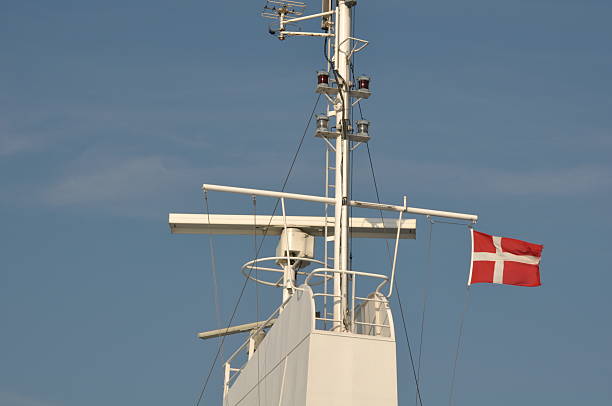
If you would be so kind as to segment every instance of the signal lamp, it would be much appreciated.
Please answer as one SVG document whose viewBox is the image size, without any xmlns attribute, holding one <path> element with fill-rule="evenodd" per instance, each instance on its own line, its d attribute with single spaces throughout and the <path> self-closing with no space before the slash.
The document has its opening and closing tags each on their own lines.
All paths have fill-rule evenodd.
<svg viewBox="0 0 612 406">
<path fill-rule="evenodd" d="M 316 119 L 317 123 L 317 131 L 324 131 L 324 132 L 328 131 L 329 119 L 329 117 L 325 115 L 317 115 Z"/>
<path fill-rule="evenodd" d="M 358 87 L 361 91 L 361 89 L 365 90 L 369 90 L 369 88 L 370 78 L 367 76 L 360 76 L 357 78 L 358 82 Z"/>
<path fill-rule="evenodd" d="M 318 71 L 317 74 L 317 84 L 319 85 L 323 84 L 328 85 L 329 83 L 329 73 L 325 71 Z"/>
<path fill-rule="evenodd" d="M 357 121 L 356 122 L 359 135 L 360 134 L 368 135 L 369 131 L 369 127 L 370 123 L 368 120 L 359 120 Z"/>
</svg>

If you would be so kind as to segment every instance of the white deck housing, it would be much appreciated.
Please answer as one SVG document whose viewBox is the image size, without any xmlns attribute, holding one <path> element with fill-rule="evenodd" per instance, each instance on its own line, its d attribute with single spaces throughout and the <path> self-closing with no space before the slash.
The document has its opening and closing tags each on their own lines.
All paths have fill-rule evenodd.
<svg viewBox="0 0 612 406">
<path fill-rule="evenodd" d="M 239 355 L 246 356 L 244 352 L 235 355 L 231 362 L 232 372 L 227 373 L 224 406 L 257 406 L 262 405 L 295 406 L 319 406 L 323 405 L 344 406 L 397 406 L 396 347 L 392 318 L 386 299 L 380 294 L 375 301 L 367 302 L 359 312 L 362 325 L 371 324 L 385 325 L 389 327 L 360 329 L 362 334 L 321 330 L 315 328 L 315 302 L 312 290 L 303 284 L 288 302 L 271 329 L 246 364 L 240 366 Z M 228 372 L 230 364 L 225 364 Z"/>
</svg>

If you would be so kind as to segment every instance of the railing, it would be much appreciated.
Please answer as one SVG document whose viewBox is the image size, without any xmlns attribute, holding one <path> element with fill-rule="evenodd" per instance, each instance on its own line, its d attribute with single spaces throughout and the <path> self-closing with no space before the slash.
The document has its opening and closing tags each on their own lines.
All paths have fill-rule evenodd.
<svg viewBox="0 0 612 406">
<path fill-rule="evenodd" d="M 304 283 L 311 287 L 318 286 L 324 293 L 318 293 L 313 290 L 314 309 L 321 308 L 317 306 L 317 300 L 321 300 L 324 312 L 322 316 L 317 312 L 311 316 L 315 319 L 315 329 L 321 330 L 342 331 L 358 334 L 389 337 L 391 333 L 390 321 L 387 316 L 388 304 L 387 298 L 381 291 L 384 286 L 389 283 L 389 277 L 383 275 L 358 271 L 338 270 L 323 267 L 308 272 Z M 292 295 L 280 306 L 257 328 L 251 331 L 248 339 L 237 349 L 230 356 L 225 363 L 224 396 L 226 395 L 230 387 L 239 375 L 256 350 L 265 328 L 269 325 L 271 320 L 278 317 L 292 297 Z M 327 307 L 331 301 L 331 306 L 336 302 L 341 301 L 342 297 L 328 292 L 325 287 L 334 274 L 346 275 L 351 284 L 350 291 L 350 311 L 342 311 L 347 315 L 341 319 L 334 319 Z M 373 292 L 366 297 L 357 296 L 357 277 L 380 280 Z M 240 367 L 232 367 L 232 363 L 236 364 L 238 356 L 247 353 L 247 359 L 240 363 Z M 277 272 L 277 269 L 270 268 L 265 270 Z M 255 266 L 251 263 L 247 263 L 244 267 Z M 304 288 L 295 287 L 296 291 Z M 320 329 L 317 324 L 324 324 Z"/>
<path fill-rule="evenodd" d="M 256 340 L 263 332 L 264 328 L 266 328 L 275 317 L 279 315 L 290 299 L 290 297 L 270 315 L 266 320 L 261 323 L 260 327 L 251 331 L 248 339 L 236 350 L 232 353 L 225 363 L 224 396 L 226 395 L 231 384 L 240 373 L 246 364 L 252 357 L 257 345 Z M 239 368 L 235 368 L 231 367 L 231 364 L 237 356 L 241 354 L 246 349 L 248 355 L 247 360 L 243 362 Z"/>
<path fill-rule="evenodd" d="M 325 288 L 323 293 L 319 293 L 313 292 L 314 299 L 323 298 L 323 315 L 315 315 L 315 320 L 323 323 L 323 330 L 328 330 L 328 323 L 331 323 L 331 331 L 343 331 L 342 327 L 347 330 L 353 333 L 358 333 L 365 327 L 373 328 L 378 331 L 383 328 L 389 329 L 391 325 L 356 320 L 356 315 L 369 304 L 374 303 L 387 303 L 386 296 L 380 291 L 389 281 L 388 276 L 377 274 L 358 271 L 344 270 L 337 270 L 329 268 L 319 268 L 310 272 L 305 281 L 309 286 L 314 286 L 321 283 L 314 283 L 314 278 L 322 278 L 325 287 L 328 280 L 333 279 L 333 274 L 346 275 L 351 284 L 350 304 L 350 311 L 343 309 L 342 311 L 346 316 L 341 319 L 337 319 L 327 316 L 330 312 L 333 316 L 333 312 L 328 311 L 328 298 L 331 298 L 331 304 L 333 308 L 334 302 L 342 302 L 343 296 L 330 293 Z M 382 280 L 369 297 L 356 296 L 357 276 L 362 277 L 367 277 Z M 363 327 L 359 329 L 355 327 Z"/>
<path fill-rule="evenodd" d="M 268 281 L 257 277 L 259 271 L 269 272 L 281 274 L 285 274 L 285 270 L 279 266 L 276 267 L 264 266 L 260 264 L 279 260 L 296 261 L 305 261 L 309 263 L 314 263 L 324 265 L 324 262 L 312 258 L 300 257 L 274 256 L 273 257 L 256 258 L 245 263 L 241 268 L 242 274 L 247 278 L 261 284 L 274 287 L 283 287 L 283 278 L 282 276 L 278 279 L 274 281 Z M 301 276 L 305 276 L 309 275 L 309 272 L 296 270 L 294 274 Z M 255 276 L 253 275 L 253 271 L 255 271 Z"/>
</svg>

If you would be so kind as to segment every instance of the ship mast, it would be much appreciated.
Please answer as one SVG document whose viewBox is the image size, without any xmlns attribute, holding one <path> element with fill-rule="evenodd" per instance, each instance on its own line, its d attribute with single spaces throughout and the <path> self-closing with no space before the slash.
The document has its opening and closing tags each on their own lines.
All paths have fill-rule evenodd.
<svg viewBox="0 0 612 406">
<path fill-rule="evenodd" d="M 325 49 L 329 64 L 328 66 L 337 87 L 328 86 L 328 76 L 322 81 L 319 75 L 317 92 L 324 94 L 332 107 L 328 111 L 327 116 L 335 116 L 335 131 L 326 131 L 328 117 L 325 121 L 325 128 L 318 127 L 317 135 L 324 139 L 335 153 L 334 200 L 334 216 L 333 253 L 333 326 L 335 331 L 347 331 L 349 327 L 346 322 L 348 310 L 348 279 L 346 274 L 338 271 L 350 270 L 349 208 L 350 194 L 350 160 L 351 140 L 355 140 L 351 123 L 351 109 L 354 97 L 360 99 L 369 97 L 368 82 L 357 91 L 352 90 L 351 71 L 353 54 L 366 46 L 368 42 L 353 37 L 351 8 L 357 4 L 356 0 L 322 0 L 322 13 L 303 16 L 304 3 L 290 0 L 268 0 L 263 16 L 279 20 L 278 30 L 269 30 L 283 40 L 290 36 L 308 36 L 333 38 L 333 47 Z M 323 33 L 290 31 L 286 28 L 293 23 L 321 17 Z M 365 133 L 361 133 L 360 142 L 367 142 L 367 125 Z M 334 139 L 335 145 L 329 142 Z M 286 282 L 291 280 L 285 276 Z"/>
<path fill-rule="evenodd" d="M 325 194 L 320 196 L 203 183 L 203 192 L 214 191 L 278 198 L 281 206 L 281 215 L 187 214 L 169 213 L 169 223 L 172 233 L 256 235 L 272 235 L 280 237 L 274 257 L 257 257 L 241 267 L 244 276 L 260 284 L 282 288 L 282 304 L 265 320 L 199 333 L 198 337 L 204 339 L 248 332 L 248 339 L 225 361 L 224 404 L 228 406 L 269 404 L 310 406 L 324 404 L 397 406 L 395 335 L 389 302 L 393 289 L 399 239 L 416 239 L 416 219 L 403 219 L 404 213 L 443 217 L 476 222 L 477 215 L 409 207 L 405 195 L 402 206 L 351 200 L 350 152 L 369 140 L 369 122 L 363 119 L 352 122 L 351 108 L 371 95 L 368 76 L 353 77 L 353 55 L 368 46 L 368 41 L 354 37 L 352 30 L 352 8 L 357 4 L 356 0 L 322 0 L 322 12 L 304 16 L 305 3 L 293 0 L 267 0 L 262 15 L 275 21 L 268 31 L 282 40 L 293 37 L 325 38 L 326 70 L 318 71 L 315 92 L 327 100 L 326 114 L 317 116 L 315 135 L 326 143 Z M 396 239 L 390 275 L 385 275 L 351 269 L 349 236 L 356 238 L 375 238 Z M 325 217 L 286 215 L 286 199 L 312 202 L 325 205 Z M 399 218 L 350 218 L 350 206 L 395 213 Z M 321 18 L 321 32 L 310 32 L 289 29 L 298 23 Z M 375 288 L 365 295 L 356 289 L 357 278 L 376 282 Z M 324 237 L 324 260 L 315 259 L 315 237 Z M 297 286 L 297 275 L 305 277 L 301 285 Z M 306 270 L 310 264 L 317 264 L 319 268 Z M 269 272 L 267 277 L 259 277 L 260 272 Z M 264 265 L 273 261 L 277 267 Z M 246 364 L 241 358 L 246 351 Z M 346 374 L 347 364 L 353 369 Z M 331 212 L 334 205 L 333 226 Z"/>
<path fill-rule="evenodd" d="M 324 197 L 237 187 L 206 184 L 202 186 L 204 191 L 217 191 L 279 198 L 283 216 L 270 216 L 267 223 L 253 224 L 252 217 L 239 215 L 229 216 L 207 214 L 206 216 L 171 214 L 169 221 L 172 232 L 178 233 L 263 234 L 273 233 L 280 237 L 275 257 L 265 258 L 274 261 L 282 268 L 282 283 L 260 280 L 248 273 L 244 276 L 259 283 L 283 288 L 281 311 L 296 290 L 296 277 L 300 269 L 312 263 L 324 265 L 325 297 L 331 299 L 323 303 L 324 315 L 318 319 L 331 324 L 332 331 L 349 332 L 353 330 L 354 306 L 349 306 L 349 283 L 354 290 L 350 260 L 350 244 L 349 231 L 364 230 L 362 237 L 377 238 L 389 238 L 389 232 L 396 240 L 395 254 L 400 238 L 414 238 L 415 229 L 413 220 L 402 220 L 402 213 L 408 213 L 476 221 L 475 215 L 409 207 L 404 196 L 403 206 L 351 200 L 350 151 L 369 141 L 369 122 L 365 120 L 351 121 L 351 107 L 370 96 L 369 78 L 365 76 L 351 78 L 353 55 L 368 46 L 368 41 L 352 36 L 352 8 L 357 5 L 357 0 L 322 0 L 322 12 L 304 16 L 305 3 L 293 0 L 267 0 L 262 16 L 274 20 L 276 25 L 268 31 L 282 40 L 292 37 L 306 37 L 325 38 L 328 69 L 317 73 L 316 91 L 328 101 L 327 114 L 318 116 L 315 136 L 326 142 L 326 192 Z M 284 199 L 294 199 L 322 203 L 326 206 L 325 217 L 286 216 Z M 350 218 L 350 206 L 399 213 L 399 219 Z M 311 32 L 289 29 L 298 23 L 320 19 L 322 32 Z M 325 252 L 324 261 L 314 260 L 314 235 L 324 236 Z M 333 241 L 333 269 L 328 266 L 328 241 Z M 327 213 L 327 206 L 334 206 L 333 236 L 329 229 L 331 225 Z M 388 288 L 391 296 L 395 271 L 394 257 Z M 244 265 L 249 269 L 255 269 L 257 259 Z M 332 280 L 332 294 L 327 293 L 327 279 Z M 334 171 L 334 185 L 329 184 L 330 171 Z M 331 304 L 330 312 L 332 317 L 327 316 L 327 304 Z M 355 295 L 351 290 L 350 298 L 354 303 Z M 329 128 L 332 116 L 336 122 Z M 256 268 L 262 270 L 277 272 L 268 268 Z M 329 190 L 333 187 L 333 197 L 329 196 Z M 330 159 L 329 153 L 335 154 L 334 159 Z"/>
<path fill-rule="evenodd" d="M 336 127 L 341 133 L 336 139 L 335 158 L 335 195 L 334 266 L 334 270 L 349 270 L 349 207 L 347 203 L 350 199 L 350 164 L 349 141 L 348 137 L 352 99 L 350 93 L 351 46 L 352 28 L 350 7 L 354 5 L 356 1 L 340 0 L 338 4 L 335 26 L 335 37 L 333 63 L 332 68 L 337 81 L 338 95 L 334 108 L 336 116 Z M 347 301 L 348 283 L 346 274 L 335 272 L 333 282 L 333 288 L 335 300 L 333 308 L 334 320 L 343 320 L 347 310 Z"/>
</svg>

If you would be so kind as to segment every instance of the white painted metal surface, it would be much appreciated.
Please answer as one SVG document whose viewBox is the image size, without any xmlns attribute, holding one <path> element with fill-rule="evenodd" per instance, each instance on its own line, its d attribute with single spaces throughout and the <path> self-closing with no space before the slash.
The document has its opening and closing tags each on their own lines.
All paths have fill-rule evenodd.
<svg viewBox="0 0 612 406">
<path fill-rule="evenodd" d="M 462 220 L 466 220 L 474 222 L 478 221 L 478 216 L 473 214 L 468 214 L 437 210 L 418 208 L 413 207 L 351 200 L 347 200 L 346 205 L 364 208 L 387 211 L 403 212 Z M 245 188 L 217 185 L 205 184 L 201 187 L 205 190 L 212 190 L 233 193 L 273 197 L 300 200 L 337 205 L 337 199 L 318 196 L 280 192 L 256 189 Z M 340 199 L 340 205 L 342 205 L 342 199 Z"/>
<path fill-rule="evenodd" d="M 346 406 L 397 406 L 395 356 L 395 340 L 391 315 L 384 295 L 370 295 L 373 301 L 365 306 L 368 310 L 361 312 L 360 320 L 367 320 L 371 326 L 362 329 L 363 334 L 317 330 L 314 321 L 315 304 L 312 289 L 303 284 L 289 300 L 273 326 L 246 364 L 242 365 L 238 358 L 246 355 L 247 343 L 231 356 L 226 365 L 226 372 L 224 406 L 251 406 L 268 405 L 291 406 L 318 406 L 323 405 Z M 380 323 L 382 327 L 372 326 L 376 322 Z"/>
<path fill-rule="evenodd" d="M 320 331 L 315 331 L 309 338 L 309 351 L 307 405 L 312 406 L 328 405 L 347 406 L 397 406 L 397 393 L 396 356 L 395 341 L 389 338 Z"/>
<path fill-rule="evenodd" d="M 215 338 L 221 336 L 230 335 L 248 332 L 259 329 L 261 327 L 271 327 L 276 319 L 273 319 L 266 322 L 257 322 L 238 325 L 225 328 L 219 329 L 203 332 L 197 334 L 198 338 L 203 339 Z"/>
<path fill-rule="evenodd" d="M 284 221 L 282 216 L 257 215 L 256 217 L 249 215 L 199 214 L 188 214 L 170 213 L 169 218 L 170 231 L 175 234 L 215 234 L 252 235 L 255 231 L 259 236 L 265 232 L 269 236 L 280 236 L 284 227 Z M 395 238 L 398 230 L 398 220 L 389 218 L 366 218 L 352 217 L 350 227 L 352 238 Z M 287 216 L 287 227 L 297 228 L 311 235 L 323 238 L 326 221 L 326 217 L 306 216 Z M 400 239 L 414 239 L 416 235 L 416 219 L 403 219 L 399 225 Z M 334 218 L 329 217 L 326 222 L 333 231 Z"/>
<path fill-rule="evenodd" d="M 346 134 L 350 133 L 349 126 L 351 117 L 350 74 L 350 60 L 351 14 L 350 7 L 346 0 L 339 0 L 336 8 L 334 53 L 332 71 L 337 82 L 338 92 L 338 97 L 335 101 L 334 106 L 336 121 L 336 127 L 345 136 L 336 138 L 335 151 L 335 215 L 334 270 L 349 269 L 349 245 L 350 241 L 348 236 L 349 216 L 349 210 L 346 204 L 349 199 L 350 193 L 349 187 L 350 147 Z M 334 273 L 334 291 L 336 298 L 334 305 L 334 319 L 343 319 L 346 312 L 348 281 L 345 275 Z M 342 324 L 335 326 L 342 328 Z"/>
<path fill-rule="evenodd" d="M 238 369 L 225 384 L 227 393 L 224 400 L 224 406 L 230 406 L 241 405 L 245 406 L 274 405 L 305 405 L 308 370 L 308 347 L 305 341 L 314 328 L 314 304 L 307 288 L 293 295 L 278 318 L 249 361 L 243 364 L 239 358 L 245 356 L 244 352 L 245 348 L 241 348 L 231 356 L 225 368 L 234 368 Z"/>
</svg>

